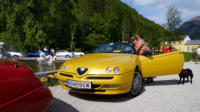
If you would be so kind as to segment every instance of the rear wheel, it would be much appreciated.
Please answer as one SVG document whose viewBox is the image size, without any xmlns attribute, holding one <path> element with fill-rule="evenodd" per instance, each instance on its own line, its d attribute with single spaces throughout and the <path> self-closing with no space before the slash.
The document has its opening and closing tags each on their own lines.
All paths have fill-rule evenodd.
<svg viewBox="0 0 200 112">
<path fill-rule="evenodd" d="M 134 97 L 140 94 L 143 88 L 143 85 L 141 73 L 137 70 L 136 70 L 134 74 L 134 75 L 131 88 L 130 92 L 127 94 L 131 97 Z"/>
<path fill-rule="evenodd" d="M 68 55 L 66 55 L 65 58 L 70 58 L 70 56 Z"/>
<path fill-rule="evenodd" d="M 14 55 L 13 58 L 18 59 L 19 57 L 20 56 Z"/>
</svg>

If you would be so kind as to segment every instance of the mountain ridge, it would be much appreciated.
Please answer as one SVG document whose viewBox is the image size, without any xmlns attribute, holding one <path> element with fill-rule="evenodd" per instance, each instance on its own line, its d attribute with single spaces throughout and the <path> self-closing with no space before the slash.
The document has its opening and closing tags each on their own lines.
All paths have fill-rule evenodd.
<svg viewBox="0 0 200 112">
<path fill-rule="evenodd" d="M 199 39 L 200 39 L 200 16 L 199 16 L 192 18 L 184 23 L 180 26 L 180 30 L 186 35 L 189 35 L 190 38 L 194 40 Z"/>
</svg>

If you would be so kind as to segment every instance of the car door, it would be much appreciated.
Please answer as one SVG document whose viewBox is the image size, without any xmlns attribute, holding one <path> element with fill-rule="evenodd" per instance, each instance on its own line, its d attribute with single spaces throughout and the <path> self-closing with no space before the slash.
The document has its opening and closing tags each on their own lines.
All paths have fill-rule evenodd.
<svg viewBox="0 0 200 112">
<path fill-rule="evenodd" d="M 184 57 L 182 53 L 183 52 L 178 51 L 174 51 L 174 52 L 165 53 L 151 56 L 152 57 L 143 56 L 139 56 L 140 64 L 139 64 L 141 71 L 143 75 L 143 77 L 151 77 L 165 75 L 175 74 L 179 74 L 183 67 L 184 63 Z"/>
</svg>

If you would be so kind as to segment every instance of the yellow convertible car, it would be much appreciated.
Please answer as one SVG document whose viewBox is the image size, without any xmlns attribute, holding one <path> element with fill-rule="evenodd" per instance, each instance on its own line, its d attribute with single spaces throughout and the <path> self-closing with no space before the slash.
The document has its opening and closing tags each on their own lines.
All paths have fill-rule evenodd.
<svg viewBox="0 0 200 112">
<path fill-rule="evenodd" d="M 184 57 L 181 51 L 177 51 L 150 56 L 144 55 L 138 56 L 133 45 L 129 43 L 109 43 L 107 44 L 101 44 L 92 54 L 88 54 L 80 57 L 69 60 L 62 64 L 58 72 L 58 77 L 61 87 L 73 91 L 81 93 L 92 94 L 103 94 L 107 95 L 120 94 L 128 93 L 129 95 L 133 97 L 137 95 L 142 92 L 143 86 L 143 78 L 175 74 L 179 74 L 183 67 L 184 63 Z"/>
</svg>

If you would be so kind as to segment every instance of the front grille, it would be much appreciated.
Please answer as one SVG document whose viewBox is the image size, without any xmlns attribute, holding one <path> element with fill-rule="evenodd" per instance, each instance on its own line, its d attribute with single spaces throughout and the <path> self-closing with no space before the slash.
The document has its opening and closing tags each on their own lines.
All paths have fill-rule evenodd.
<svg viewBox="0 0 200 112">
<path fill-rule="evenodd" d="M 105 90 L 98 90 L 90 89 L 92 90 L 82 89 L 71 89 L 72 91 L 75 90 L 74 91 L 87 92 L 105 92 Z"/>
<path fill-rule="evenodd" d="M 87 79 L 113 79 L 113 77 L 87 77 Z"/>
<path fill-rule="evenodd" d="M 101 86 L 99 85 L 92 85 L 93 90 L 95 88 L 97 88 Z"/>
<path fill-rule="evenodd" d="M 66 74 L 62 73 L 60 73 L 60 75 L 73 78 L 73 75 Z"/>
</svg>

